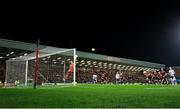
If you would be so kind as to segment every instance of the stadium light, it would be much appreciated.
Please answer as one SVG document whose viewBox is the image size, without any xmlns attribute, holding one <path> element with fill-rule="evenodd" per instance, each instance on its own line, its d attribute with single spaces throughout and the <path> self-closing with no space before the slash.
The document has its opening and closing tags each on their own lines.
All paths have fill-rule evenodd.
<svg viewBox="0 0 180 109">
<path fill-rule="evenodd" d="M 12 58 L 14 60 L 17 58 Z"/>
<path fill-rule="evenodd" d="M 117 65 L 120 67 L 122 65 Z"/>
<path fill-rule="evenodd" d="M 62 57 L 58 57 L 57 60 L 60 60 L 61 58 Z"/>
<path fill-rule="evenodd" d="M 148 68 L 143 69 L 146 71 L 147 71 Z"/>
<path fill-rule="evenodd" d="M 134 70 L 138 67 L 135 67 L 131 70 L 134 71 L 136 71 Z"/>
<path fill-rule="evenodd" d="M 136 71 L 138 67 L 135 67 Z"/>
<path fill-rule="evenodd" d="M 6 54 L 6 56 L 9 56 L 9 54 Z"/>
<path fill-rule="evenodd" d="M 93 48 L 90 50 L 94 52 L 95 50 L 95 48 Z"/>
<path fill-rule="evenodd" d="M 112 65 L 115 67 L 116 67 L 117 64 Z"/>
<path fill-rule="evenodd" d="M 132 66 L 128 69 L 131 70 L 132 70 L 133 66 Z"/>
<path fill-rule="evenodd" d="M 13 51 L 9 54 L 14 54 L 14 51 Z"/>
<path fill-rule="evenodd" d="M 67 60 L 68 61 L 70 61 L 69 57 Z"/>
<path fill-rule="evenodd" d="M 1 59 L 4 57 L 0 56 L 0 60 Z"/>
<path fill-rule="evenodd" d="M 25 53 L 24 56 L 27 56 L 29 54 Z"/>
<path fill-rule="evenodd" d="M 129 66 L 127 66 L 126 65 L 125 70 L 128 70 Z"/>
</svg>

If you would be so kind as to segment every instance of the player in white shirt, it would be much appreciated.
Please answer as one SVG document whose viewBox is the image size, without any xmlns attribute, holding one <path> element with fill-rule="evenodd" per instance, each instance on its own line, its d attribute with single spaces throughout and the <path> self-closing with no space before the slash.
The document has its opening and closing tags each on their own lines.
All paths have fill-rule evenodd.
<svg viewBox="0 0 180 109">
<path fill-rule="evenodd" d="M 118 71 L 115 76 L 116 80 L 116 84 L 120 83 L 120 75 Z"/>
<path fill-rule="evenodd" d="M 169 72 L 171 85 L 172 84 L 174 83 L 173 80 L 175 77 L 175 71 L 171 68 L 173 67 L 169 67 Z"/>
<path fill-rule="evenodd" d="M 94 73 L 92 77 L 94 85 L 96 82 L 97 84 L 97 75 L 95 74 Z"/>
<path fill-rule="evenodd" d="M 177 83 L 175 75 L 172 80 L 173 82 L 172 86 L 173 85 L 176 85 Z"/>
</svg>

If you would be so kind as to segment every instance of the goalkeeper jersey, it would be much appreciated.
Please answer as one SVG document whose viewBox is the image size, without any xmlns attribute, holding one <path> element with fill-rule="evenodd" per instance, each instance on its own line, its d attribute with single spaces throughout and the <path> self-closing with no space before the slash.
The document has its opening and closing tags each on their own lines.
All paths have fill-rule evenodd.
<svg viewBox="0 0 180 109">
<path fill-rule="evenodd" d="M 69 67 L 69 71 L 73 72 L 74 68 L 74 64 L 72 62 Z"/>
</svg>

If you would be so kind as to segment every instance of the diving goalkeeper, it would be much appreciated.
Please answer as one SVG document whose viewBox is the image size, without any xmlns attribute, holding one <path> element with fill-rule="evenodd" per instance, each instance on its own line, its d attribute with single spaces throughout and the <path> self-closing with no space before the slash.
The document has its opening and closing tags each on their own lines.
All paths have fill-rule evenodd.
<svg viewBox="0 0 180 109">
<path fill-rule="evenodd" d="M 63 79 L 63 81 L 66 81 L 73 73 L 74 69 L 74 65 L 73 61 L 70 61 L 69 69 L 68 70 L 66 74 Z"/>
</svg>

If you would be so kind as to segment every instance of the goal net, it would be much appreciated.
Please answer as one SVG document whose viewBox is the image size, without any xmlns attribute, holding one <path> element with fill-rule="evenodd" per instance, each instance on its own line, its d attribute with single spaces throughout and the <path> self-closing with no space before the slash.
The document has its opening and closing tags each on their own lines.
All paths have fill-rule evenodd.
<svg viewBox="0 0 180 109">
<path fill-rule="evenodd" d="M 47 48 L 39 49 L 38 58 L 38 75 L 37 84 L 40 85 L 50 85 L 67 84 L 71 84 L 75 85 L 76 83 L 76 58 L 76 50 L 74 49 L 66 49 L 50 47 L 45 47 Z M 25 54 L 22 56 L 10 59 L 6 61 L 6 78 L 5 83 L 8 84 L 13 84 L 13 83 L 17 85 L 17 84 L 22 85 L 32 85 L 34 82 L 35 70 L 36 56 L 35 58 L 36 53 L 34 51 L 33 53 L 27 54 Z M 68 75 L 68 78 L 64 80 L 63 78 L 67 75 L 68 69 L 69 71 L 70 62 L 73 62 L 73 73 L 72 71 L 70 75 Z"/>
</svg>

